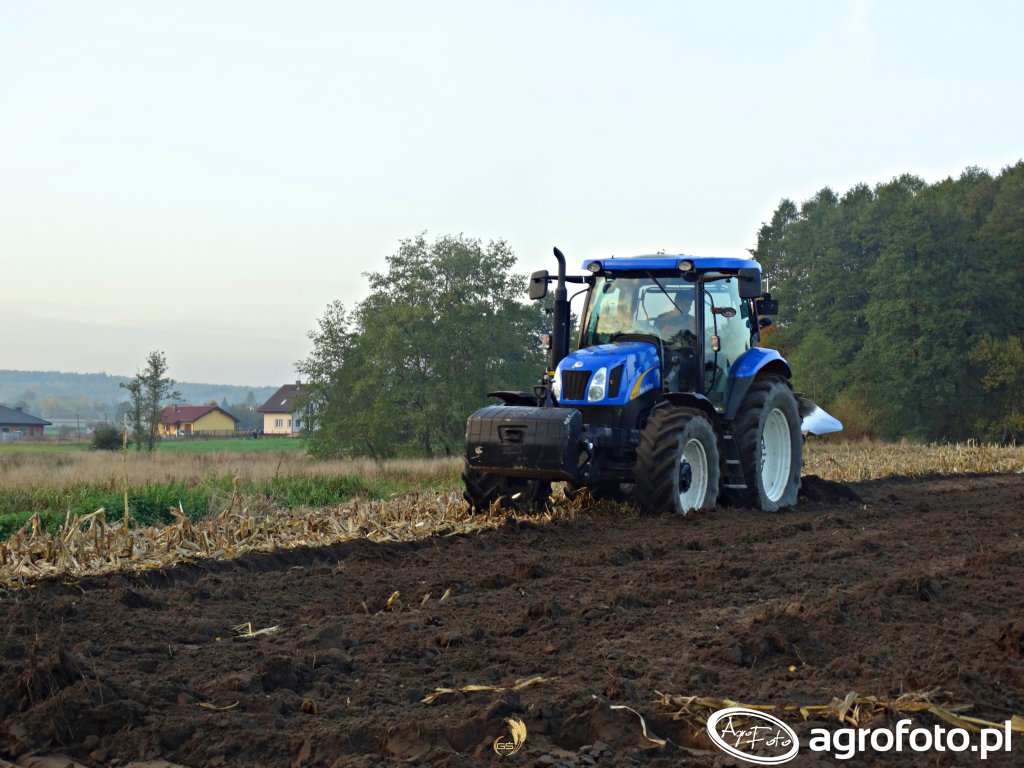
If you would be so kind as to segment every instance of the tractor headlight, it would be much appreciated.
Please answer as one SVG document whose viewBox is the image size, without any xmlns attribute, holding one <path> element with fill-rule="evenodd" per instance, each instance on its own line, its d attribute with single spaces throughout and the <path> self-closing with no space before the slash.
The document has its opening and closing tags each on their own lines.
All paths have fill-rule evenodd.
<svg viewBox="0 0 1024 768">
<path fill-rule="evenodd" d="M 680 260 L 677 265 L 678 270 L 682 272 L 688 272 L 693 270 L 694 266 L 693 262 L 689 260 Z"/>
<path fill-rule="evenodd" d="M 553 397 L 557 400 L 561 400 L 562 384 L 560 372 L 556 372 L 551 384 L 551 390 Z"/>
<path fill-rule="evenodd" d="M 599 401 L 605 398 L 607 378 L 607 368 L 603 367 L 595 372 L 592 378 L 588 389 L 587 398 L 588 401 Z"/>
</svg>

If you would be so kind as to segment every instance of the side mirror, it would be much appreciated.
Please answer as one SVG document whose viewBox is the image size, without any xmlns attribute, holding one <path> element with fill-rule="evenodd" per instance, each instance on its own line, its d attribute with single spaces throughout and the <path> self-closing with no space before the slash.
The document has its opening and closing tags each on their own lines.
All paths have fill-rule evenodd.
<svg viewBox="0 0 1024 768">
<path fill-rule="evenodd" d="M 778 315 L 779 311 L 779 305 L 778 300 L 772 299 L 770 293 L 766 293 L 755 299 L 755 306 L 758 316 L 773 315 Z"/>
<path fill-rule="evenodd" d="M 761 274 L 760 270 L 752 268 L 739 269 L 738 276 L 738 284 L 740 298 L 745 299 L 758 298 L 761 294 Z"/>
<path fill-rule="evenodd" d="M 547 287 L 549 276 L 548 270 L 542 270 L 533 273 L 530 278 L 529 289 L 528 293 L 530 300 L 536 301 L 544 298 L 547 294 Z"/>
</svg>

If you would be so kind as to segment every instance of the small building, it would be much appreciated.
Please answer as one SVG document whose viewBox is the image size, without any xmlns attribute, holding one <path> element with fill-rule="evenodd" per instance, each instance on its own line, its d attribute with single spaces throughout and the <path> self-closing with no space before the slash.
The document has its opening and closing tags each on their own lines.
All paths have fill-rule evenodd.
<svg viewBox="0 0 1024 768">
<path fill-rule="evenodd" d="M 279 388 L 256 412 L 263 413 L 263 433 L 270 435 L 297 435 L 301 430 L 301 414 L 295 402 L 302 394 L 302 383 L 296 382 Z"/>
<path fill-rule="evenodd" d="M 158 426 L 158 435 L 165 437 L 203 436 L 229 436 L 235 433 L 238 419 L 215 403 L 207 405 L 169 405 L 162 409 Z"/>
<path fill-rule="evenodd" d="M 10 408 L 0 404 L 0 440 L 4 442 L 23 439 L 35 439 L 43 437 L 44 428 L 51 425 L 51 422 L 25 413 L 21 407 Z"/>
</svg>

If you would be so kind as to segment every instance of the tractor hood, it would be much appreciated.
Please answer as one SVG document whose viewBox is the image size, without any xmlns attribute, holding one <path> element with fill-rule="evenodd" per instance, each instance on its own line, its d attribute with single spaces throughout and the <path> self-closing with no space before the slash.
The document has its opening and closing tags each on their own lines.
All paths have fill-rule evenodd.
<svg viewBox="0 0 1024 768">
<path fill-rule="evenodd" d="M 644 393 L 661 386 L 659 355 L 653 344 L 637 341 L 628 341 L 600 345 L 579 350 L 564 358 L 557 366 L 554 378 L 554 396 L 561 405 L 622 405 Z"/>
</svg>

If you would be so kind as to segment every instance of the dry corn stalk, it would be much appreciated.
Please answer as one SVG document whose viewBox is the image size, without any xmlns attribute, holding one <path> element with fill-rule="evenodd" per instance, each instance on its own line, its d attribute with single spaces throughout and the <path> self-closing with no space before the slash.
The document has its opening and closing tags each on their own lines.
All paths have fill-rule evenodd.
<svg viewBox="0 0 1024 768">
<path fill-rule="evenodd" d="M 610 705 L 610 709 L 615 710 L 623 710 L 628 711 L 635 715 L 639 718 L 641 724 L 642 734 L 646 740 L 663 747 L 667 745 L 667 741 L 655 736 L 648 732 L 647 724 L 644 718 L 640 713 L 628 706 L 624 705 Z"/>
<path fill-rule="evenodd" d="M 533 685 L 552 682 L 558 678 L 546 678 L 542 676 L 532 676 L 534 677 L 517 679 L 510 687 L 471 684 L 458 688 L 437 688 L 420 701 L 423 703 L 431 703 L 442 696 L 461 692 L 468 693 L 487 691 L 500 693 L 507 690 L 518 691 Z"/>
<path fill-rule="evenodd" d="M 281 626 L 277 625 L 256 630 L 253 630 L 251 622 L 232 627 L 232 632 L 233 630 L 238 638 L 249 638 L 272 633 L 279 630 Z"/>
<path fill-rule="evenodd" d="M 239 702 L 235 700 L 232 704 L 221 706 L 214 705 L 207 702 L 198 702 L 197 707 L 213 711 L 226 711 L 234 708 L 238 706 Z"/>
</svg>

